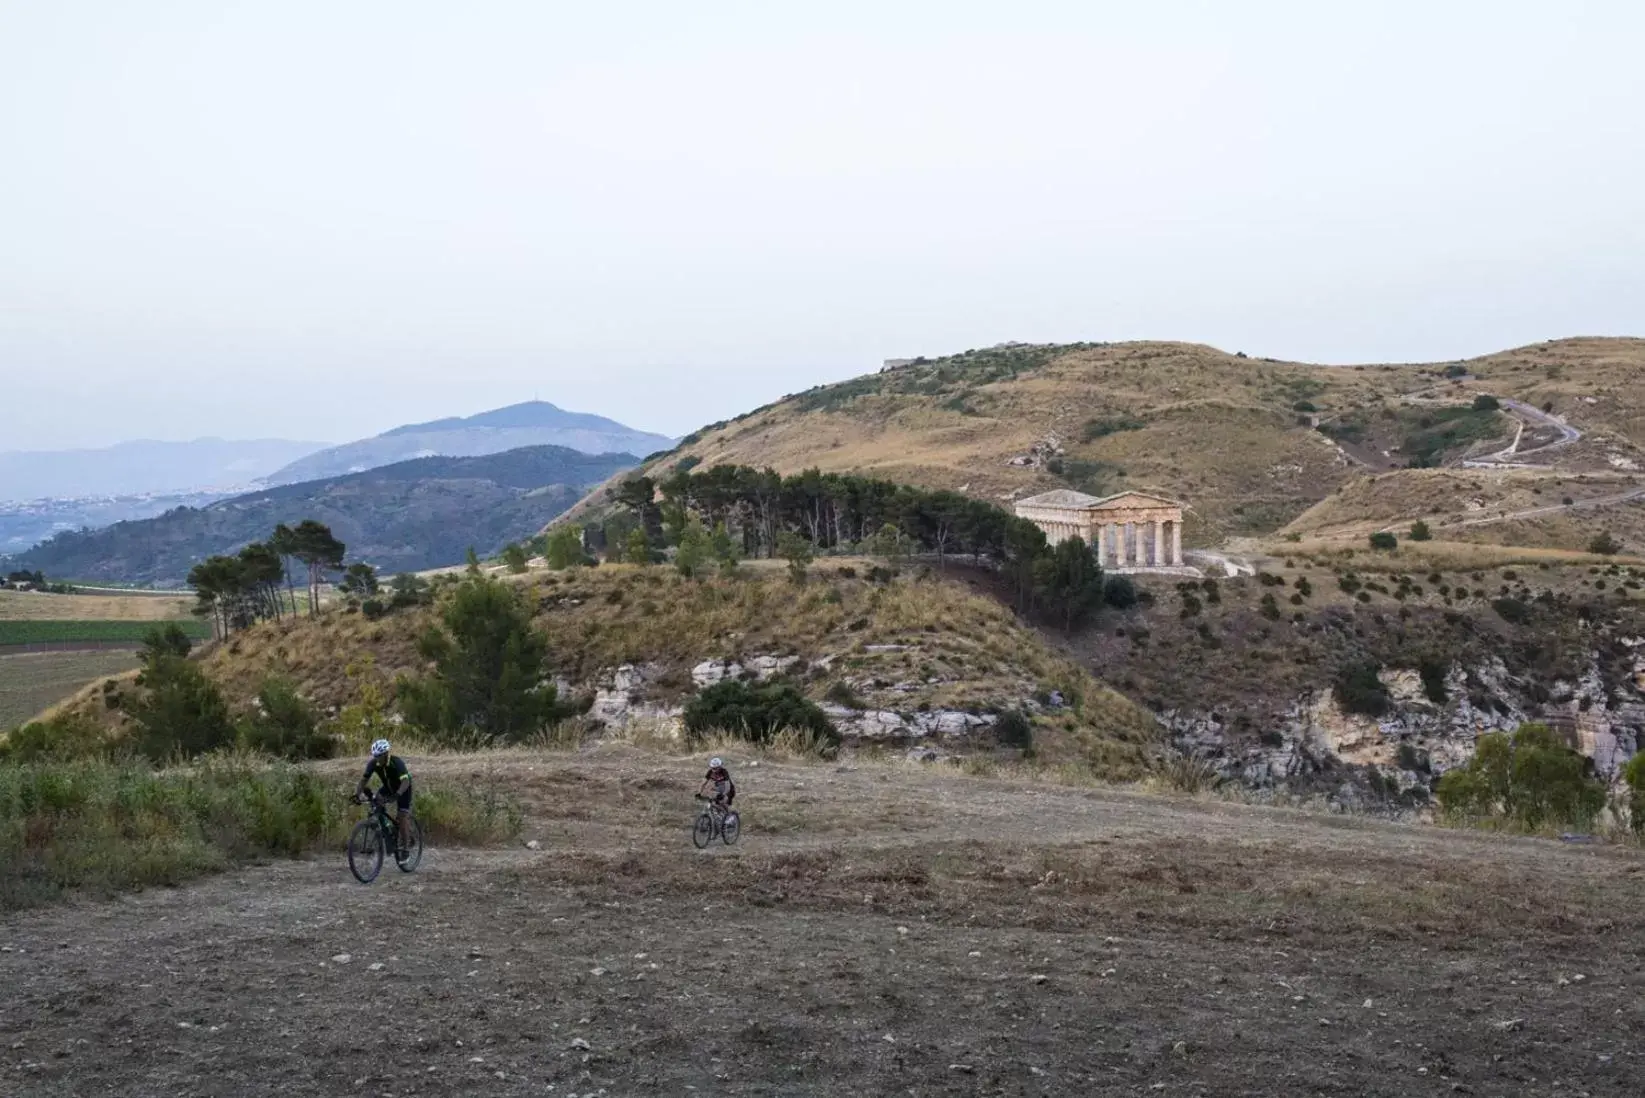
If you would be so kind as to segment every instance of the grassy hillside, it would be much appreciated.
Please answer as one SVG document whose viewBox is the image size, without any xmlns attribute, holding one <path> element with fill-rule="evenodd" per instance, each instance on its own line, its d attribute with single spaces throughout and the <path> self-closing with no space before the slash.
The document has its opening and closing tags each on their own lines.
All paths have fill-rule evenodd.
<svg viewBox="0 0 1645 1098">
<path fill-rule="evenodd" d="M 1519 421 L 1508 413 L 1471 407 L 1482 393 L 1546 408 L 1586 432 L 1582 440 L 1541 455 L 1542 476 L 1645 470 L 1645 395 L 1636 381 L 1645 366 L 1645 339 L 1573 339 L 1528 347 L 1463 362 L 1330 367 L 1257 359 L 1188 343 L 1136 343 L 1006 347 L 954 355 L 814 389 L 689 435 L 675 451 L 651 463 L 657 472 L 682 459 L 772 467 L 790 474 L 809 467 L 862 473 L 1004 501 L 1058 486 L 1100 493 L 1151 487 L 1190 504 L 1185 533 L 1190 544 L 1217 545 L 1231 537 L 1272 535 L 1362 476 L 1388 472 L 1395 499 L 1406 484 L 1425 486 L 1428 496 L 1392 507 L 1389 522 L 1433 515 L 1465 518 L 1472 488 L 1464 484 L 1441 499 L 1408 463 L 1453 467 L 1467 456 L 1511 443 Z M 1578 513 L 1571 537 L 1583 541 L 1607 521 L 1608 513 Z M 1310 519 L 1305 530 L 1321 533 L 1325 524 Z"/>
<path fill-rule="evenodd" d="M 746 565 L 737 578 L 690 581 L 670 569 L 615 565 L 519 578 L 549 645 L 548 668 L 578 692 L 590 691 L 611 669 L 630 663 L 648 666 L 650 701 L 664 705 L 682 702 L 695 688 L 690 671 L 701 662 L 765 656 L 798 657 L 790 672 L 815 701 L 849 699 L 853 707 L 881 708 L 911 715 L 929 709 L 998 710 L 1059 689 L 1071 705 L 1041 719 L 1035 741 L 1046 758 L 1086 759 L 1112 774 L 1140 774 L 1147 747 L 1158 739 L 1152 718 L 1043 642 L 998 603 L 959 580 L 933 577 L 874 584 L 858 573 L 863 566 L 831 562 L 799 589 L 779 572 Z M 247 705 L 269 673 L 280 673 L 323 709 L 355 701 L 365 679 L 387 685 L 396 674 L 423 671 L 414 643 L 431 619 L 429 610 L 405 609 L 375 621 L 338 609 L 317 619 L 264 623 L 209 651 L 203 665 L 235 705 Z M 67 707 L 107 723 L 119 719 L 103 703 L 100 684 Z"/>
<path fill-rule="evenodd" d="M 155 518 L 87 532 L 64 533 L 15 558 L 18 566 L 91 581 L 180 582 L 195 562 L 213 554 L 229 552 L 266 535 L 277 523 L 295 524 L 308 517 L 326 523 L 349 547 L 350 555 L 390 572 L 424 568 L 461 561 L 468 546 L 489 554 L 508 541 L 529 536 L 574 503 L 586 489 L 638 460 L 627 454 L 591 455 L 559 447 L 531 447 L 482 457 L 417 459 L 357 474 L 296 484 L 227 499 L 202 509 L 180 508 Z"/>
</svg>

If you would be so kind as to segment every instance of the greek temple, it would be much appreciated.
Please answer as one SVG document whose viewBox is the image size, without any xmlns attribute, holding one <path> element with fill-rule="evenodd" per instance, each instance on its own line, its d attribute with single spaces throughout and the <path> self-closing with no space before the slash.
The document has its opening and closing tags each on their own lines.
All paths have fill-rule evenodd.
<svg viewBox="0 0 1645 1098">
<path fill-rule="evenodd" d="M 1132 491 L 1101 498 L 1061 488 L 1016 502 L 1015 513 L 1039 527 L 1052 545 L 1076 536 L 1089 543 L 1104 568 L 1118 570 L 1172 569 L 1184 567 L 1181 543 L 1183 504 L 1163 497 Z"/>
</svg>

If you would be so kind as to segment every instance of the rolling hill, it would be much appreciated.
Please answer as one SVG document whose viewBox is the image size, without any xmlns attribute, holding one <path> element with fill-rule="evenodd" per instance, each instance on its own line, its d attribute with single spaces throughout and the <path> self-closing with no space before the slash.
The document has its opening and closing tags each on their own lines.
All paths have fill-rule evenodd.
<svg viewBox="0 0 1645 1098">
<path fill-rule="evenodd" d="M 204 508 L 180 507 L 155 518 L 119 523 L 99 530 L 64 533 L 10 560 L 17 566 L 81 580 L 179 584 L 196 561 L 267 536 L 276 524 L 313 518 L 328 524 L 349 547 L 350 555 L 391 572 L 460 562 L 469 546 L 488 554 L 510 540 L 528 536 L 576 502 L 586 489 L 638 461 L 629 454 L 590 455 L 562 447 L 538 446 L 473 458 L 426 457 L 360 473 L 279 487 L 223 500 Z"/>
<path fill-rule="evenodd" d="M 1304 530 L 1311 536 L 1364 538 L 1364 515 L 1311 516 L 1341 490 L 1374 482 L 1381 523 L 1465 521 L 1508 478 L 1544 480 L 1543 497 L 1563 508 L 1567 478 L 1604 478 L 1612 496 L 1645 484 L 1645 339 L 1582 338 L 1548 342 L 1469 360 L 1410 365 L 1321 366 L 1257 358 L 1186 343 L 1007 345 L 929 360 L 806 391 L 694 433 L 646 468 L 660 474 L 677 461 L 865 473 L 927 487 L 959 490 L 1003 503 L 1044 489 L 1070 487 L 1101 495 L 1129 488 L 1152 488 L 1189 503 L 1185 537 L 1199 547 Z M 1627 540 L 1645 537 L 1636 508 L 1624 501 L 1542 515 L 1535 531 L 1498 523 L 1458 527 L 1466 538 L 1581 548 L 1598 529 L 1616 529 Z M 1474 467 L 1471 459 L 1503 451 L 1517 442 L 1519 453 Z M 1444 468 L 1444 480 L 1412 465 Z M 1566 423 L 1579 438 L 1560 441 Z"/>
<path fill-rule="evenodd" d="M 268 485 L 281 485 L 349 474 L 411 459 L 432 456 L 481 456 L 534 446 L 556 446 L 591 454 L 629 453 L 643 456 L 673 446 L 673 440 L 664 436 L 636 430 L 602 416 L 565 411 L 548 402 L 530 401 L 466 417 L 453 417 L 398 427 L 379 435 L 310 453 L 265 477 Z"/>
</svg>

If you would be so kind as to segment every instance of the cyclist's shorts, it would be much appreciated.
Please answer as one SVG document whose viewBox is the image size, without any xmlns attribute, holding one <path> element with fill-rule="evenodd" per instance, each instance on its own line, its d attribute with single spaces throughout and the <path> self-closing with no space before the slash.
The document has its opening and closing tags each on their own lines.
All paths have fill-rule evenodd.
<svg viewBox="0 0 1645 1098">
<path fill-rule="evenodd" d="M 413 795 L 411 790 L 407 789 L 398 794 L 396 800 L 398 811 L 402 813 L 410 813 L 412 809 L 412 801 Z"/>
</svg>

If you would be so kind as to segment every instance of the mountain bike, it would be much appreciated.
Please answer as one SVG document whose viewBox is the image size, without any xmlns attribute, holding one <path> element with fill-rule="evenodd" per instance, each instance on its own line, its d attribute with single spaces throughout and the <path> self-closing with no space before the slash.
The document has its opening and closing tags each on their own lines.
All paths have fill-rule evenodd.
<svg viewBox="0 0 1645 1098">
<path fill-rule="evenodd" d="M 735 844 L 740 834 L 740 818 L 738 813 L 704 795 L 699 793 L 695 799 L 708 802 L 703 807 L 694 824 L 692 834 L 694 845 L 700 849 L 705 847 L 717 837 L 727 845 Z"/>
<path fill-rule="evenodd" d="M 347 855 L 351 873 L 364 885 L 375 880 L 383 865 L 385 851 L 392 851 L 398 868 L 406 874 L 415 871 L 422 857 L 424 846 L 423 833 L 420 821 L 414 814 L 410 824 L 407 847 L 403 854 L 398 848 L 399 834 L 397 822 L 387 811 L 388 800 L 375 792 L 369 798 L 370 814 L 355 825 L 348 840 Z"/>
</svg>

